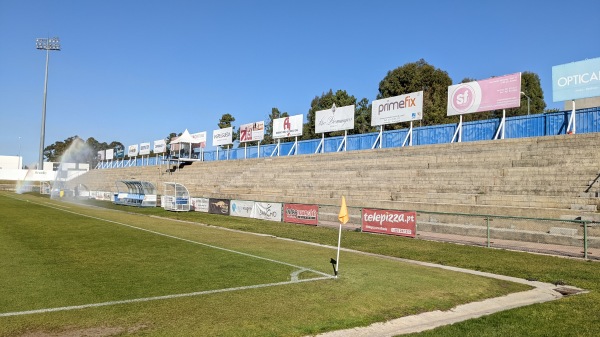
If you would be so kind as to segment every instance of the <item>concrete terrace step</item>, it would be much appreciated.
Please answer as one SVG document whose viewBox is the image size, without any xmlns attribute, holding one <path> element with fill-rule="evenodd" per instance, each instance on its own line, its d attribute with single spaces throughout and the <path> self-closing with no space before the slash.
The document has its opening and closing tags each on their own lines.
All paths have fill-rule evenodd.
<svg viewBox="0 0 600 337">
<path fill-rule="evenodd" d="M 591 215 L 600 203 L 594 193 L 583 193 L 591 187 L 593 192 L 600 189 L 600 181 L 590 186 L 600 172 L 600 154 L 596 147 L 600 142 L 600 133 L 590 134 L 458 143 L 357 151 L 227 161 L 195 162 L 178 171 L 167 173 L 165 165 L 157 167 L 134 167 L 104 170 L 93 170 L 74 180 L 89 184 L 89 190 L 113 191 L 117 180 L 149 180 L 162 192 L 163 182 L 172 181 L 183 183 L 194 196 L 203 196 L 272 201 L 336 204 L 344 194 L 351 203 L 377 208 L 396 207 L 414 209 L 442 210 L 453 212 L 500 212 L 505 215 L 536 214 L 563 216 Z"/>
</svg>

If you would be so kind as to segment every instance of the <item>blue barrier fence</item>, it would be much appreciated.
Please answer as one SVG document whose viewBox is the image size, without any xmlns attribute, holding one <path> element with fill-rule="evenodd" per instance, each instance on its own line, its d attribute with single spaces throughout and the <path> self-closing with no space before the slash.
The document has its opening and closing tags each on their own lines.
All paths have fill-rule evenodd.
<svg viewBox="0 0 600 337">
<path fill-rule="evenodd" d="M 571 111 L 507 117 L 505 121 L 505 139 L 547 136 L 565 134 Z M 277 147 L 274 143 L 268 145 L 240 147 L 227 150 L 207 151 L 203 153 L 202 160 L 206 161 L 247 159 L 272 156 Z M 412 146 L 450 143 L 459 124 L 446 124 L 442 125 L 419 127 L 413 127 Z M 501 121 L 499 118 L 479 121 L 465 122 L 462 127 L 462 142 L 493 140 Z M 600 107 L 576 110 L 576 133 L 600 132 Z M 99 163 L 97 168 L 110 168 L 136 166 L 158 165 L 164 162 L 164 158 L 156 157 L 135 158 L 127 160 L 117 160 Z M 369 133 L 367 134 L 351 135 L 347 136 L 346 145 L 347 151 L 371 149 L 380 133 Z M 383 131 L 381 142 L 383 148 L 402 147 L 409 129 Z M 299 141 L 295 152 L 296 155 L 314 154 L 321 142 L 321 138 Z M 336 152 L 343 140 L 343 136 L 324 138 L 324 152 Z M 294 145 L 293 141 L 280 144 L 279 156 L 287 156 Z"/>
</svg>

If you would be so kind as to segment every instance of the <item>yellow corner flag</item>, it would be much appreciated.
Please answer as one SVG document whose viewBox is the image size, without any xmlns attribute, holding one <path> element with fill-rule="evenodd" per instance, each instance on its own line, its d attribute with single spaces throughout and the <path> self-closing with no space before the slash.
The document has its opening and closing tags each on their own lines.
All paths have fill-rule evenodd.
<svg viewBox="0 0 600 337">
<path fill-rule="evenodd" d="M 338 217 L 339 221 L 343 224 L 345 224 L 349 221 L 349 217 L 347 208 L 345 198 L 346 197 L 342 196 L 342 201 L 340 211 Z"/>
</svg>

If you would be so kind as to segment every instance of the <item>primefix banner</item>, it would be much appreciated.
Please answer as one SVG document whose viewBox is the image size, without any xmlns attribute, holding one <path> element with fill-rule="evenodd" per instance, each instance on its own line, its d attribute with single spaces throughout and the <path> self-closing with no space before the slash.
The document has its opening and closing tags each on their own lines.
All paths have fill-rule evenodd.
<svg viewBox="0 0 600 337">
<path fill-rule="evenodd" d="M 280 203 L 255 202 L 251 215 L 252 218 L 254 218 L 272 221 L 281 221 L 282 217 L 282 212 L 281 214 L 282 204 Z"/>
<path fill-rule="evenodd" d="M 416 237 L 416 212 L 412 212 L 372 209 L 362 209 L 362 231 L 402 236 L 412 237 Z"/>
<path fill-rule="evenodd" d="M 372 107 L 371 126 L 377 126 L 417 120 L 422 120 L 423 116 L 423 91 L 413 93 L 372 101 Z"/>
<path fill-rule="evenodd" d="M 600 58 L 590 59 L 552 67 L 553 93 L 553 101 L 555 102 L 600 96 Z"/>
<path fill-rule="evenodd" d="M 240 142 L 260 141 L 264 139 L 264 120 L 259 122 L 245 124 L 240 126 Z"/>
<path fill-rule="evenodd" d="M 289 137 L 302 136 L 303 126 L 303 115 L 302 114 L 276 119 L 273 122 L 273 138 L 277 139 Z"/>
<path fill-rule="evenodd" d="M 153 151 L 155 154 L 162 153 L 166 152 L 166 143 L 164 139 L 160 139 L 162 140 L 155 140 L 153 143 Z"/>
<path fill-rule="evenodd" d="M 128 156 L 130 157 L 134 157 L 138 155 L 138 144 L 134 144 L 136 145 L 130 145 L 128 148 Z"/>
<path fill-rule="evenodd" d="M 212 145 L 214 146 L 218 146 L 232 144 L 232 127 L 227 127 L 229 128 L 225 128 L 213 131 L 213 141 Z"/>
<path fill-rule="evenodd" d="M 248 218 L 252 217 L 252 210 L 253 212 L 255 202 L 253 201 L 235 200 L 231 200 L 230 209 L 230 215 L 233 216 L 244 217 Z"/>
<path fill-rule="evenodd" d="M 141 143 L 140 146 L 139 151 L 139 155 L 149 155 L 150 153 L 150 143 Z"/>
<path fill-rule="evenodd" d="M 108 160 L 113 160 L 114 156 L 114 149 L 107 149 L 106 152 L 105 159 Z"/>
<path fill-rule="evenodd" d="M 448 86 L 448 92 L 447 115 L 449 116 L 466 114 L 471 113 L 518 107 L 520 106 L 521 80 L 521 72 L 513 74 L 477 81 Z"/>
<path fill-rule="evenodd" d="M 193 211 L 209 213 L 209 199 L 207 198 L 190 198 L 190 204 Z"/>
<path fill-rule="evenodd" d="M 338 107 L 334 105 L 331 109 L 316 111 L 315 116 L 315 133 L 321 133 L 354 129 L 354 120 L 355 106 L 353 105 Z"/>
<path fill-rule="evenodd" d="M 289 223 L 293 223 L 311 225 L 318 226 L 318 205 L 296 204 L 284 204 L 283 213 L 283 221 Z"/>
</svg>

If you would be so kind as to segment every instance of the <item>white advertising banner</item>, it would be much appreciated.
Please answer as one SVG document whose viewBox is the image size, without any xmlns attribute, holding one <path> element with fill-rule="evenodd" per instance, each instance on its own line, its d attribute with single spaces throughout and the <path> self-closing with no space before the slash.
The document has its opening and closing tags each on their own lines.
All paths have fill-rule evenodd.
<svg viewBox="0 0 600 337">
<path fill-rule="evenodd" d="M 496 77 L 484 80 L 458 84 L 454 85 L 448 87 L 447 115 L 449 116 L 502 109 L 520 107 L 521 87 L 521 73 L 516 73 L 508 75 Z"/>
<path fill-rule="evenodd" d="M 105 160 L 105 150 L 100 150 L 102 151 L 98 151 L 97 158 L 97 159 L 101 161 Z"/>
<path fill-rule="evenodd" d="M 373 101 L 372 104 L 371 126 L 377 126 L 384 125 L 417 120 L 422 120 L 423 116 L 423 91 L 391 97 Z"/>
<path fill-rule="evenodd" d="M 230 206 L 230 215 L 232 216 L 245 217 L 249 218 L 252 217 L 252 210 L 253 212 L 255 202 L 254 201 L 232 200 L 231 199 Z"/>
<path fill-rule="evenodd" d="M 280 203 L 255 202 L 252 212 L 252 218 L 254 218 L 272 221 L 282 221 L 282 204 Z"/>
<path fill-rule="evenodd" d="M 351 105 L 342 107 L 337 107 L 334 105 L 331 109 L 316 111 L 315 116 L 315 133 L 319 134 L 321 133 L 354 129 L 354 122 L 355 106 Z"/>
<path fill-rule="evenodd" d="M 273 121 L 273 139 L 284 138 L 289 137 L 302 136 L 303 126 L 303 114 L 280 118 Z"/>
<path fill-rule="evenodd" d="M 150 153 L 150 143 L 142 143 L 140 144 L 139 155 L 149 155 Z"/>
<path fill-rule="evenodd" d="M 192 134 L 189 135 L 195 140 L 195 143 L 193 144 L 199 143 L 201 147 L 205 148 L 207 135 L 206 131 L 202 132 L 200 132 Z"/>
<path fill-rule="evenodd" d="M 200 212 L 204 212 L 208 213 L 209 209 L 209 199 L 207 198 L 190 198 L 190 200 L 191 208 L 195 211 Z"/>
<path fill-rule="evenodd" d="M 228 127 L 228 128 L 221 129 L 213 131 L 213 141 L 212 145 L 214 146 L 218 146 L 223 145 L 232 144 L 232 127 Z"/>
<path fill-rule="evenodd" d="M 240 126 L 240 142 L 260 141 L 264 139 L 264 120 L 259 122 L 245 124 Z"/>
<path fill-rule="evenodd" d="M 107 149 L 105 155 L 105 159 L 108 160 L 113 160 L 114 156 L 114 149 Z"/>
<path fill-rule="evenodd" d="M 138 155 L 138 144 L 134 144 L 136 145 L 130 145 L 128 148 L 128 155 L 129 157 L 133 157 Z"/>
<path fill-rule="evenodd" d="M 162 153 L 166 152 L 166 143 L 164 139 L 160 139 L 162 140 L 155 140 L 154 143 L 153 151 L 155 154 Z"/>
</svg>

